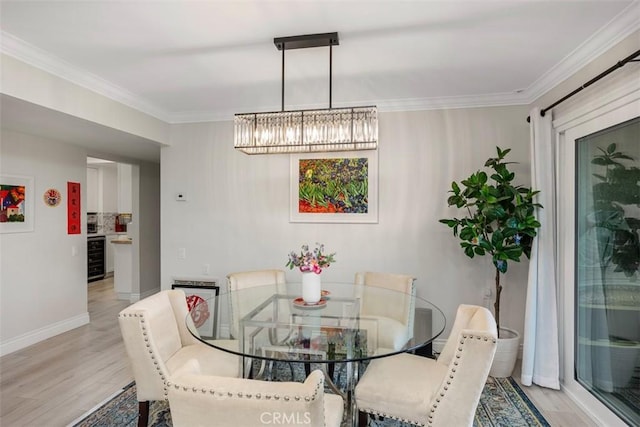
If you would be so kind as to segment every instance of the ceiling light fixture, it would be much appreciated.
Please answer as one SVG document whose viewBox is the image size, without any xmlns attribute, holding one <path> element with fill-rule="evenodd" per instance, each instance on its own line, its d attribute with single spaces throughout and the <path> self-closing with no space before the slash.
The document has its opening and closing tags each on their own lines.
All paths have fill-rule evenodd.
<svg viewBox="0 0 640 427">
<path fill-rule="evenodd" d="M 247 154 L 268 154 L 367 150 L 377 149 L 378 129 L 376 106 L 340 108 L 332 108 L 332 47 L 339 44 L 338 32 L 275 38 L 274 43 L 278 50 L 282 50 L 282 110 L 278 112 L 248 113 L 236 114 L 234 121 L 235 128 L 234 147 Z M 329 109 L 321 109 L 285 111 L 284 102 L 285 50 L 318 47 L 329 46 Z"/>
</svg>

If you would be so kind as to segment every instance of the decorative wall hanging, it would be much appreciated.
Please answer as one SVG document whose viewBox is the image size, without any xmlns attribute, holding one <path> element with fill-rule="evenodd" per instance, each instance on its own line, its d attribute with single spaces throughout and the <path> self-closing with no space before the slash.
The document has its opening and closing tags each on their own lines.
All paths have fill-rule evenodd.
<svg viewBox="0 0 640 427">
<path fill-rule="evenodd" d="M 60 204 L 62 197 L 61 193 L 56 189 L 53 188 L 47 189 L 43 195 L 44 204 L 50 207 L 56 207 Z"/>
<path fill-rule="evenodd" d="M 292 154 L 290 162 L 290 222 L 359 223 L 378 223 L 378 178 L 377 174 L 378 162 L 377 151 L 363 151 L 361 152 L 343 152 L 330 156 L 318 153 L 300 154 Z"/>
<path fill-rule="evenodd" d="M 361 150 L 376 150 L 378 142 L 377 106 L 364 106 L 349 108 L 332 108 L 332 47 L 339 44 L 338 32 L 327 33 L 275 38 L 274 43 L 278 50 L 282 51 L 281 104 L 281 112 L 248 113 L 235 115 L 234 148 L 248 154 L 270 154 L 316 152 L 327 152 Z M 285 111 L 284 97 L 285 50 L 318 47 L 329 46 L 329 109 Z"/>
<path fill-rule="evenodd" d="M 0 233 L 30 232 L 34 230 L 34 199 L 33 195 L 34 187 L 34 177 L 15 175 L 0 175 Z"/>
<path fill-rule="evenodd" d="M 71 182 L 67 182 L 67 190 L 68 194 L 67 198 L 68 218 L 68 234 L 81 234 L 81 192 L 80 183 Z"/>
</svg>

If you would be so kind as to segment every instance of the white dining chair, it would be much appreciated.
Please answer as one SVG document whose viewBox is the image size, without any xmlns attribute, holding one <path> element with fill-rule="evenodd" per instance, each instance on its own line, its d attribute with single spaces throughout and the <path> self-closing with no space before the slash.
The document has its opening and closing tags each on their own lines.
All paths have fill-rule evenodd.
<svg viewBox="0 0 640 427">
<path fill-rule="evenodd" d="M 173 426 L 178 427 L 263 427 L 267 425 L 301 425 L 313 427 L 340 427 L 344 410 L 344 401 L 340 396 L 324 393 L 324 375 L 320 370 L 314 370 L 303 383 L 291 382 L 273 382 L 200 375 L 196 373 L 186 373 L 170 381 L 168 392 L 168 398 Z"/>
<path fill-rule="evenodd" d="M 368 337 L 368 341 L 384 349 L 396 351 L 401 350 L 413 337 L 415 297 L 415 279 L 408 275 L 373 272 L 360 272 L 355 274 L 355 284 L 364 286 L 356 287 L 361 306 L 360 319 L 369 335 L 374 334 L 374 337 Z M 396 292 L 381 292 L 375 288 L 382 288 L 391 290 Z"/>
<path fill-rule="evenodd" d="M 443 350 L 437 360 L 406 353 L 372 360 L 355 389 L 355 397 L 359 412 L 359 426 L 363 427 L 367 425 L 371 414 L 422 426 L 472 426 L 475 412 L 495 354 L 497 343 L 497 330 L 495 321 L 490 311 L 484 307 L 469 305 L 459 305 L 451 332 Z"/>
<path fill-rule="evenodd" d="M 120 328 L 134 377 L 139 405 L 138 426 L 146 426 L 148 422 L 149 400 L 166 400 L 167 382 L 174 375 L 194 363 L 198 363 L 199 371 L 205 374 L 223 377 L 238 377 L 240 373 L 240 357 L 205 345 L 192 336 L 187 328 L 188 314 L 185 293 L 181 290 L 165 290 L 137 302 L 119 312 L 118 319 Z M 218 344 L 230 348 L 237 344 L 232 341 L 220 340 Z"/>
<path fill-rule="evenodd" d="M 236 339 L 240 339 L 240 320 L 252 311 L 260 304 L 275 294 L 287 294 L 285 271 L 276 269 L 266 269 L 231 273 L 227 274 L 228 302 L 230 313 L 230 335 Z M 261 349 L 277 344 L 283 337 L 273 336 L 257 329 L 245 329 L 243 335 L 244 345 L 254 347 L 256 352 L 260 353 Z M 267 366 L 264 360 L 260 363 L 259 372 L 253 372 L 252 358 L 245 358 L 245 372 L 258 377 L 262 377 Z M 282 313 L 290 309 L 284 300 L 279 307 Z M 241 291 L 242 295 L 237 294 Z M 293 377 L 293 368 L 291 372 Z"/>
</svg>

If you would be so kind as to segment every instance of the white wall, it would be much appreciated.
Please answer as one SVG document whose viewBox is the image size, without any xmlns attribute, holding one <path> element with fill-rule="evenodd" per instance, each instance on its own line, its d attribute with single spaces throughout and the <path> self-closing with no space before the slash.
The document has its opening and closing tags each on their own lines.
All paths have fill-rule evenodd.
<svg viewBox="0 0 640 427">
<path fill-rule="evenodd" d="M 494 270 L 489 258 L 467 259 L 446 226 L 438 223 L 438 219 L 457 214 L 445 204 L 451 181 L 462 179 L 483 166 L 486 159 L 495 155 L 495 145 L 513 148 L 511 159 L 521 163 L 513 168 L 520 173 L 520 183 L 529 184 L 529 133 L 526 107 L 503 107 L 380 114 L 379 179 L 379 224 L 302 224 L 289 222 L 289 155 L 249 156 L 233 150 L 233 122 L 173 125 L 169 146 L 162 148 L 161 162 L 162 166 L 162 288 L 169 289 L 172 276 L 203 276 L 205 263 L 211 265 L 211 276 L 222 281 L 229 272 L 267 268 L 284 268 L 289 251 L 297 249 L 304 243 L 324 242 L 328 250 L 337 252 L 337 262 L 324 272 L 325 280 L 352 281 L 355 271 L 368 270 L 412 274 L 417 278 L 418 294 L 440 306 L 451 321 L 459 303 L 483 303 L 483 289 L 493 283 Z M 502 315 L 505 325 L 522 331 L 527 262 L 512 266 L 505 278 Z M 174 199 L 177 192 L 187 193 L 187 201 L 179 202 Z M 299 281 L 299 274 L 287 271 L 288 281 Z M 186 260 L 178 259 L 178 248 L 186 248 Z"/>
<path fill-rule="evenodd" d="M 113 163 L 99 164 L 99 200 L 101 201 L 98 212 L 118 212 L 117 207 L 118 186 L 117 179 L 118 181 L 117 165 Z"/>
<path fill-rule="evenodd" d="M 0 356 L 9 353 L 89 322 L 87 303 L 86 185 L 87 177 L 86 150 L 75 145 L 2 129 L 0 151 L 0 174 L 13 174 L 34 176 L 35 232 L 0 234 Z M 139 194 L 133 194 L 138 203 L 134 208 L 134 236 L 140 264 L 132 291 L 132 297 L 148 295 L 160 288 L 160 237 L 159 218 L 160 180 L 159 165 L 142 162 L 135 166 Z M 68 181 L 81 182 L 82 196 L 82 235 L 67 235 L 66 185 Z M 46 207 L 41 196 L 47 188 L 57 188 L 63 195 L 62 203 L 56 208 Z M 76 255 L 72 255 L 74 247 Z"/>
<path fill-rule="evenodd" d="M 34 176 L 35 197 L 34 232 L 0 234 L 0 354 L 4 354 L 89 322 L 87 299 L 86 209 L 82 210 L 82 224 L 83 234 L 67 235 L 67 181 L 79 182 L 85 198 L 86 170 L 86 152 L 77 147 L 24 134 L 2 130 L 1 137 L 0 173 L 5 174 L 14 174 Z M 47 188 L 57 188 L 63 196 L 60 206 L 54 208 L 46 206 L 41 198 Z"/>
<path fill-rule="evenodd" d="M 161 239 L 160 220 L 160 165 L 148 163 L 141 163 L 139 167 L 139 177 L 138 194 L 132 198 L 139 201 L 137 209 L 138 215 L 132 220 L 139 225 L 139 289 L 133 291 L 138 293 L 142 298 L 156 292 L 160 289 L 160 243 Z"/>
</svg>

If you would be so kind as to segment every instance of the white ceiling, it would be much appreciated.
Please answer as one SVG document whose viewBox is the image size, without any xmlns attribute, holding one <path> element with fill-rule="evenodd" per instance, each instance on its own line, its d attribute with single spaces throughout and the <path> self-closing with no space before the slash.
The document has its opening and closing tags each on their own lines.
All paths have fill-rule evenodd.
<svg viewBox="0 0 640 427">
<path fill-rule="evenodd" d="M 170 123 L 232 118 L 233 113 L 280 110 L 281 54 L 272 44 L 275 37 L 338 31 L 341 44 L 333 49 L 333 107 L 377 104 L 382 111 L 491 105 L 528 104 L 640 26 L 640 9 L 638 0 L 557 1 L 523 0 L 371 1 L 285 0 L 149 1 L 0 1 L 3 52 L 72 79 Z M 286 108 L 328 107 L 329 48 L 286 51 Z"/>
</svg>

